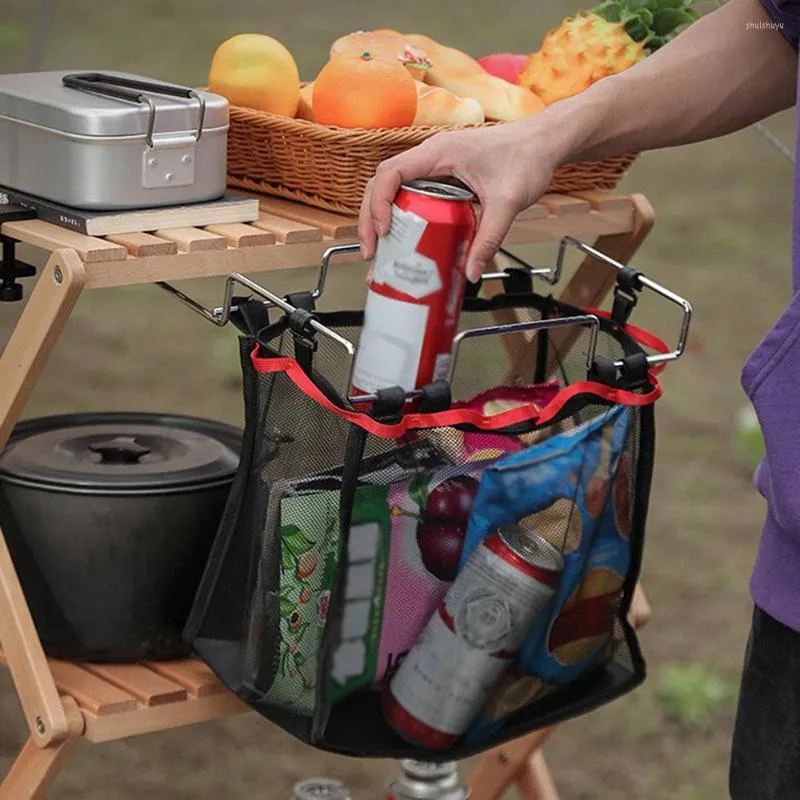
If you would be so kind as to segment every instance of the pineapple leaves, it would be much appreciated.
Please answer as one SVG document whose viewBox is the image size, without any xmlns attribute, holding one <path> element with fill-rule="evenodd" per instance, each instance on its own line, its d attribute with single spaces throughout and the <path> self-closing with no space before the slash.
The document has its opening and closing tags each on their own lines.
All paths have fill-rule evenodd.
<svg viewBox="0 0 800 800">
<path fill-rule="evenodd" d="M 607 21 L 613 23 L 622 21 L 623 7 L 621 3 L 608 0 L 594 9 L 594 13 L 600 16 Z"/>
<path fill-rule="evenodd" d="M 692 13 L 688 10 L 684 9 L 670 8 L 662 8 L 654 12 L 652 29 L 656 36 L 663 37 L 668 36 L 681 26 L 693 22 L 697 17 L 696 12 Z"/>
<path fill-rule="evenodd" d="M 650 34 L 650 30 L 645 22 L 637 16 L 634 16 L 626 21 L 624 24 L 625 31 L 632 40 L 636 42 L 640 42 L 646 40 Z"/>
<path fill-rule="evenodd" d="M 700 16 L 692 6 L 693 0 L 604 0 L 592 11 L 609 23 L 622 23 L 625 31 L 634 42 L 644 43 L 646 52 L 653 52 L 668 42 L 675 34 L 680 27 L 695 21 Z"/>
</svg>

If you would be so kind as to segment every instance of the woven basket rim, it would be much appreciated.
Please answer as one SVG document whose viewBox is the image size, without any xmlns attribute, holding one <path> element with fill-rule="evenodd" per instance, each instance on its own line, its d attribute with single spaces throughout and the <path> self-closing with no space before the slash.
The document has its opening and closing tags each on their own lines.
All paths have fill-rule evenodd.
<svg viewBox="0 0 800 800">
<path fill-rule="evenodd" d="M 230 111 L 242 116 L 259 118 L 265 123 L 280 125 L 306 127 L 313 130 L 325 131 L 342 135 L 351 135 L 359 137 L 370 134 L 379 135 L 395 134 L 400 135 L 404 133 L 418 132 L 430 135 L 434 133 L 464 129 L 477 129 L 491 127 L 501 123 L 494 121 L 490 121 L 482 123 L 468 123 L 456 125 L 442 125 L 438 126 L 422 125 L 415 125 L 399 127 L 353 128 L 323 124 L 300 118 L 286 116 L 230 104 Z"/>
</svg>

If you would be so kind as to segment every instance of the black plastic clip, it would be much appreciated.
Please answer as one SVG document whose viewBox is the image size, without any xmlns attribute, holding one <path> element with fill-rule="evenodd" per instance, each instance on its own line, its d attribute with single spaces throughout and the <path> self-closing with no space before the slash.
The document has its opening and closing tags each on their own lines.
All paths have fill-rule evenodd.
<svg viewBox="0 0 800 800">
<path fill-rule="evenodd" d="M 587 376 L 590 381 L 601 383 L 613 388 L 617 387 L 617 369 L 613 360 L 598 356 L 595 360 Z"/>
<path fill-rule="evenodd" d="M 397 386 L 377 390 L 375 393 L 376 398 L 372 406 L 372 415 L 375 419 L 388 424 L 399 421 L 402 409 L 406 399 L 406 394 L 402 387 Z"/>
<path fill-rule="evenodd" d="M 288 321 L 294 340 L 296 359 L 306 374 L 311 375 L 313 360 L 313 354 L 317 351 L 318 343 L 310 323 L 315 317 L 313 312 L 300 308 L 296 308 L 288 316 Z"/>
<path fill-rule="evenodd" d="M 627 356 L 622 361 L 622 365 L 620 368 L 620 378 L 619 383 L 621 387 L 629 390 L 646 387 L 650 384 L 649 375 L 650 366 L 646 354 L 642 352 L 638 352 Z"/>
<path fill-rule="evenodd" d="M 613 295 L 612 316 L 613 321 L 624 326 L 628 321 L 638 301 L 638 293 L 643 288 L 640 279 L 642 273 L 629 266 L 625 266 L 619 271 Z"/>
<path fill-rule="evenodd" d="M 419 413 L 437 413 L 449 409 L 452 403 L 452 396 L 450 384 L 446 380 L 440 379 L 424 386 L 420 389 L 421 395 L 419 406 Z"/>
<path fill-rule="evenodd" d="M 17 240 L 5 235 L 0 235 L 0 243 L 2 247 L 2 256 L 0 260 L 0 302 L 17 302 L 23 300 L 23 287 L 17 282 L 19 278 L 33 277 L 36 273 L 36 267 L 16 259 L 16 248 Z M 37 216 L 35 210 L 17 205 L 2 205 L 0 209 L 0 223 L 32 219 Z"/>
<path fill-rule="evenodd" d="M 529 271 L 520 269 L 511 268 L 507 270 L 505 275 L 502 280 L 504 291 L 506 295 L 519 294 L 529 294 L 533 292 L 533 277 Z"/>
<path fill-rule="evenodd" d="M 313 293 L 309 291 L 300 292 L 287 294 L 285 297 L 286 302 L 298 309 L 301 309 L 310 312 L 316 311 L 315 299 Z"/>
</svg>

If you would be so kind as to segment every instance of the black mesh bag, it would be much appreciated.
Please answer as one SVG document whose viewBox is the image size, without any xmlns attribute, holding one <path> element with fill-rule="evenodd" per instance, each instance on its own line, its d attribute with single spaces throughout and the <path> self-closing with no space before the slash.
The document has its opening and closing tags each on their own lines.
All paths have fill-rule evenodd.
<svg viewBox="0 0 800 800">
<path fill-rule="evenodd" d="M 643 681 L 646 667 L 627 615 L 639 573 L 654 452 L 654 403 L 662 392 L 644 347 L 665 353 L 668 347 L 621 317 L 574 308 L 533 292 L 527 275 L 493 298 L 464 300 L 456 366 L 450 381 L 434 383 L 409 401 L 400 390 L 381 391 L 371 404 L 353 404 L 348 397 L 353 347 L 358 347 L 363 311 L 315 312 L 309 295 L 288 297 L 290 314 L 271 311 L 267 322 L 262 302 L 239 302 L 246 421 L 241 465 L 186 631 L 186 638 L 234 694 L 283 729 L 318 748 L 350 755 L 431 760 L 463 758 L 538 728 L 583 714 L 628 692 Z M 508 354 L 515 346 L 524 350 L 516 376 L 508 380 Z M 496 330 L 513 313 L 521 322 Z"/>
</svg>

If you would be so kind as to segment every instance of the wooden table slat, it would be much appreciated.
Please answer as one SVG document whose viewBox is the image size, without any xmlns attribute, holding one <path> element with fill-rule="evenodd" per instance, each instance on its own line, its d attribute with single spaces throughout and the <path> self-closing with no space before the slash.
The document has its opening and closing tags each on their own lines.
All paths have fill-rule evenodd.
<svg viewBox="0 0 800 800">
<path fill-rule="evenodd" d="M 39 220 L 22 221 L 5 223 L 0 226 L 0 231 L 5 235 L 49 251 L 66 248 L 75 250 L 84 262 L 93 263 L 125 260 L 129 254 L 125 247 L 103 239 L 84 235 L 50 223 Z"/>
<path fill-rule="evenodd" d="M 274 234 L 279 242 L 286 244 L 306 243 L 320 241 L 323 237 L 323 232 L 318 228 L 279 216 L 262 210 L 259 219 L 251 224 L 256 227 L 261 228 Z"/>
<path fill-rule="evenodd" d="M 588 190 L 581 192 L 576 192 L 571 195 L 572 196 L 590 203 L 593 210 L 600 211 L 607 211 L 623 209 L 632 207 L 632 201 L 630 196 L 614 194 L 610 192 L 601 190 Z"/>
<path fill-rule="evenodd" d="M 189 693 L 195 696 L 202 697 L 227 691 L 226 687 L 206 664 L 198 659 L 184 659 L 177 660 L 147 663 L 147 667 L 168 679 L 185 687 Z"/>
<path fill-rule="evenodd" d="M 133 257 L 144 257 L 160 255 L 171 255 L 178 252 L 178 243 L 142 232 L 131 232 L 133 233 L 116 234 L 105 236 L 106 240 L 125 247 Z"/>
<path fill-rule="evenodd" d="M 135 696 L 74 663 L 50 659 L 48 663 L 59 691 L 74 698 L 79 705 L 97 716 L 101 716 L 135 710 L 138 706 Z"/>
<path fill-rule="evenodd" d="M 320 229 L 323 233 L 336 239 L 353 237 L 357 235 L 357 218 L 338 214 L 289 201 L 270 197 L 262 197 L 259 202 L 262 211 L 311 226 Z"/>
<path fill-rule="evenodd" d="M 146 706 L 151 706 L 187 700 L 187 692 L 184 687 L 166 678 L 143 665 L 137 664 L 85 664 L 85 669 L 97 676 L 137 698 L 139 702 Z"/>
<path fill-rule="evenodd" d="M 539 203 L 544 206 L 555 216 L 561 216 L 583 214 L 588 214 L 591 210 L 591 203 L 585 200 L 572 195 L 565 195 L 554 193 L 544 194 L 540 199 Z"/>
<path fill-rule="evenodd" d="M 276 243 L 276 237 L 274 233 L 243 223 L 228 223 L 224 224 L 214 224 L 205 226 L 206 231 L 225 238 L 229 246 L 240 247 L 267 246 Z"/>
<path fill-rule="evenodd" d="M 190 253 L 212 250 L 224 250 L 228 246 L 225 237 L 197 228 L 185 227 L 181 228 L 162 229 L 156 232 L 157 236 L 175 242 L 180 251 Z"/>
</svg>

